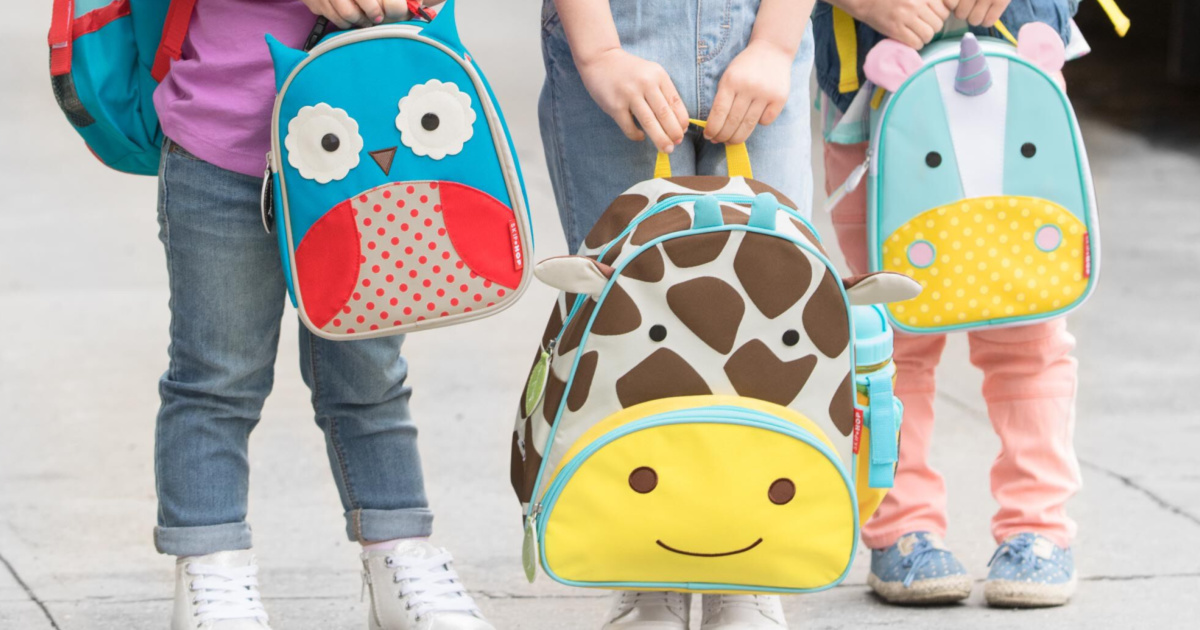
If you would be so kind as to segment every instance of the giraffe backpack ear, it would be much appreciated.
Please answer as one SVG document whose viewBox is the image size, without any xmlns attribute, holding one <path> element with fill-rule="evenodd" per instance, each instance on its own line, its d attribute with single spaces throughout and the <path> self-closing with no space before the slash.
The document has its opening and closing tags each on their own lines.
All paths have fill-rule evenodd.
<svg viewBox="0 0 1200 630">
<path fill-rule="evenodd" d="M 877 272 L 843 279 L 843 284 L 847 291 L 852 305 L 862 305 L 879 304 L 904 301 L 917 297 L 922 291 L 921 285 L 914 280 L 905 275 L 892 272 Z"/>
<path fill-rule="evenodd" d="M 614 272 L 612 267 L 583 256 L 562 256 L 547 259 L 537 264 L 534 271 L 536 277 L 547 285 L 568 293 L 587 294 L 594 298 L 599 296 L 607 285 Z"/>
</svg>

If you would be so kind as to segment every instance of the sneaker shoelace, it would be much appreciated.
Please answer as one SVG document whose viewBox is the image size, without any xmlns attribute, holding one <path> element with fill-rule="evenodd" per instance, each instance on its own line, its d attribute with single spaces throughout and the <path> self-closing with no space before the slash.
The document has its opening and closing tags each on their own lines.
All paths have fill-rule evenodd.
<svg viewBox="0 0 1200 630">
<path fill-rule="evenodd" d="M 386 557 L 387 567 L 394 569 L 393 580 L 401 585 L 400 596 L 406 600 L 406 609 L 412 611 L 418 620 L 430 613 L 459 613 L 481 616 L 480 611 L 452 567 L 452 558 L 449 553 L 443 552 L 428 558 L 418 558 L 391 556 Z"/>
<path fill-rule="evenodd" d="M 909 555 L 902 558 L 900 567 L 909 569 L 908 570 L 903 581 L 904 588 L 908 588 L 915 579 L 920 569 L 924 567 L 940 550 L 936 547 L 928 540 L 924 538 L 920 538 L 914 545 Z"/>
<path fill-rule="evenodd" d="M 258 592 L 257 566 L 227 567 L 202 564 L 193 562 L 186 565 L 185 571 L 192 579 L 189 586 L 193 596 L 194 613 L 202 623 L 223 620 L 241 620 L 252 619 L 267 623 L 269 619 Z"/>
<path fill-rule="evenodd" d="M 1039 568 L 1043 559 L 1034 552 L 1034 539 L 1029 537 L 1016 537 L 1001 543 L 988 563 L 989 568 L 998 559 L 1005 556 L 1011 557 L 1018 564 L 1031 564 L 1035 570 Z"/>
</svg>

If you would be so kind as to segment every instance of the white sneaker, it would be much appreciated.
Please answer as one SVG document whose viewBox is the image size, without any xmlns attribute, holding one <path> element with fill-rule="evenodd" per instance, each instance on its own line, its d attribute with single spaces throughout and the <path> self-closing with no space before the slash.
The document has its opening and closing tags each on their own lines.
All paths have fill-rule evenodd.
<svg viewBox="0 0 1200 630">
<path fill-rule="evenodd" d="M 780 597 L 772 595 L 747 595 L 705 594 L 703 598 L 703 613 L 701 630 L 715 630 L 772 629 L 787 628 Z"/>
<path fill-rule="evenodd" d="M 181 557 L 177 559 L 175 574 L 176 586 L 171 630 L 269 630 L 268 617 L 258 592 L 257 567 L 253 554 L 249 551 L 226 551 L 203 556 Z"/>
<path fill-rule="evenodd" d="M 371 592 L 371 605 L 369 625 L 370 630 L 496 630 L 485 619 L 452 567 L 453 559 L 449 552 L 423 541 L 408 540 L 398 543 L 391 551 L 369 551 L 362 554 L 364 587 Z"/>
<path fill-rule="evenodd" d="M 615 594 L 613 604 L 602 630 L 685 630 L 689 627 L 691 595 L 677 592 L 657 591 L 640 592 L 636 591 L 623 591 Z"/>
</svg>

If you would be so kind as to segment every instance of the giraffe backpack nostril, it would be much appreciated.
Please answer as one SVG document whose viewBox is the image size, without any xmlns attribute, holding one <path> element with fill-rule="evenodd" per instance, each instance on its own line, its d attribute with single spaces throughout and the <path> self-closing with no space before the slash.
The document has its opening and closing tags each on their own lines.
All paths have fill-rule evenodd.
<svg viewBox="0 0 1200 630">
<path fill-rule="evenodd" d="M 794 483 L 790 479 L 784 478 L 780 478 L 773 482 L 770 487 L 768 492 L 768 496 L 771 502 L 777 505 L 783 505 L 788 503 L 794 498 L 796 490 Z"/>
</svg>

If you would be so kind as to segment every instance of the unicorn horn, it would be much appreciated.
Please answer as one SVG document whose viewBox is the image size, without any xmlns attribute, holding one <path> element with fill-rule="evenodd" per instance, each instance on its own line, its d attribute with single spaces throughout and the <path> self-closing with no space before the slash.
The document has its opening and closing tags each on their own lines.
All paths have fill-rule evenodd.
<svg viewBox="0 0 1200 630">
<path fill-rule="evenodd" d="M 985 57 L 978 41 L 973 34 L 967 33 L 961 40 L 959 63 L 955 80 L 955 91 L 968 96 L 974 96 L 983 94 L 992 86 L 991 74 Z"/>
</svg>

